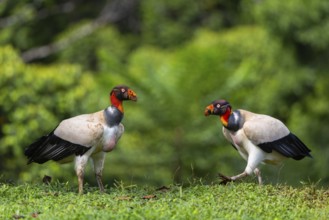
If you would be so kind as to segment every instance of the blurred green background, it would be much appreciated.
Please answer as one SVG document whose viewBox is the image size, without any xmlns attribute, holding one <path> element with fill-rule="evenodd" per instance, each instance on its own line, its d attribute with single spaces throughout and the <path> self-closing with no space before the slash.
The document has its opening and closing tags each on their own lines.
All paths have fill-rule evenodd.
<svg viewBox="0 0 329 220">
<path fill-rule="evenodd" d="M 109 91 L 117 84 L 127 84 L 139 95 L 138 103 L 125 102 L 124 134 L 115 150 L 107 155 L 103 181 L 111 187 L 117 180 L 129 184 L 161 185 L 199 180 L 209 183 L 217 181 L 217 172 L 232 175 L 242 172 L 246 163 L 222 136 L 219 120 L 215 117 L 204 117 L 203 113 L 205 106 L 215 99 L 224 98 L 231 102 L 231 106 L 274 116 L 282 120 L 312 151 L 313 159 L 307 158 L 301 161 L 289 160 L 281 167 L 261 166 L 265 183 L 286 183 L 297 186 L 302 182 L 318 182 L 325 186 L 329 184 L 329 146 L 328 142 L 329 126 L 329 1 L 317 0 L 308 1 L 304 0 L 279 1 L 275 0 L 205 0 L 201 1 L 179 0 L 172 1 L 158 0 L 117 0 L 107 1 L 1 0 L 0 5 L 0 181 L 41 182 L 42 175 L 49 175 L 58 180 L 76 182 L 73 164 L 61 165 L 51 162 L 42 165 L 34 164 L 27 166 L 23 153 L 25 148 L 37 138 L 50 132 L 63 119 L 80 114 L 98 111 L 107 107 Z M 87 182 L 96 185 L 90 166 L 87 171 Z"/>
</svg>

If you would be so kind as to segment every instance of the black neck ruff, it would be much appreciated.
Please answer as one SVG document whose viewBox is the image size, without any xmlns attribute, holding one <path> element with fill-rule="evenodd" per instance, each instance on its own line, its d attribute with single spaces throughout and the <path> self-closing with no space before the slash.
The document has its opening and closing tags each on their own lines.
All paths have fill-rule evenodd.
<svg viewBox="0 0 329 220">
<path fill-rule="evenodd" d="M 239 110 L 235 110 L 230 116 L 228 120 L 228 125 L 225 127 L 229 130 L 234 131 L 238 131 L 241 127 L 241 114 Z"/>
<path fill-rule="evenodd" d="M 104 110 L 104 114 L 106 122 L 109 126 L 114 126 L 120 124 L 121 120 L 122 121 L 124 114 L 117 108 L 113 106 L 110 106 Z"/>
</svg>

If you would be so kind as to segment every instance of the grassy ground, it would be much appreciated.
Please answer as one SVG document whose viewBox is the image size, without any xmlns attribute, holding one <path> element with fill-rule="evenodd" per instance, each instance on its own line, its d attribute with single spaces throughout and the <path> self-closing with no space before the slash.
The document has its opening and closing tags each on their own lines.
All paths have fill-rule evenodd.
<svg viewBox="0 0 329 220">
<path fill-rule="evenodd" d="M 281 185 L 277 186 L 267 185 L 261 187 L 252 183 L 240 183 L 230 184 L 226 186 L 194 184 L 186 187 L 176 186 L 168 186 L 161 189 L 139 186 L 126 186 L 120 184 L 112 188 L 107 188 L 107 194 L 100 194 L 97 188 L 85 186 L 85 194 L 80 196 L 76 193 L 77 189 L 72 187 L 67 183 L 53 183 L 49 185 L 32 185 L 28 184 L 14 185 L 0 183 L 0 219 L 80 219 L 162 219 L 166 220 L 171 219 L 244 219 L 329 219 L 329 189 L 318 189 L 314 186 L 310 185 L 297 188 Z"/>
</svg>

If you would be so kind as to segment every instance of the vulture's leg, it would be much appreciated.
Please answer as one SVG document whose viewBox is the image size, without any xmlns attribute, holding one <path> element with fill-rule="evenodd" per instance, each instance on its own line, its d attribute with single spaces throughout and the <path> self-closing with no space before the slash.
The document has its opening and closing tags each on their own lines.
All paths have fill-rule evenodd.
<svg viewBox="0 0 329 220">
<path fill-rule="evenodd" d="M 235 181 L 241 178 L 248 176 L 248 175 L 244 170 L 244 172 L 235 176 L 229 177 L 233 180 L 231 181 Z"/>
<path fill-rule="evenodd" d="M 225 176 L 221 174 L 219 174 L 219 178 L 220 177 L 222 181 L 221 180 L 220 184 L 227 184 L 228 182 L 235 181 L 241 178 L 245 177 L 249 175 L 245 170 L 244 172 L 235 176 L 229 177 Z M 257 177 L 258 179 L 259 185 L 262 185 L 262 179 L 260 170 L 257 168 L 255 168 L 254 173 Z"/>
<path fill-rule="evenodd" d="M 101 152 L 97 154 L 92 156 L 94 169 L 95 174 L 98 185 L 101 192 L 104 192 L 104 186 L 102 182 L 102 173 L 104 166 L 105 156 L 105 152 Z"/>
<path fill-rule="evenodd" d="M 262 185 L 262 181 L 261 172 L 257 167 L 254 171 L 254 173 L 257 177 L 258 179 L 259 185 Z"/>
<path fill-rule="evenodd" d="M 244 172 L 235 176 L 230 177 L 226 177 L 226 176 L 220 174 L 220 178 L 222 179 L 221 185 L 222 184 L 232 181 L 235 181 L 241 178 L 248 176 L 248 174 L 245 170 Z M 257 177 L 258 179 L 259 185 L 262 185 L 262 179 L 260 170 L 257 167 L 254 171 L 254 173 Z"/>
<path fill-rule="evenodd" d="M 244 172 L 241 173 L 237 175 L 230 177 L 225 176 L 221 174 L 219 174 L 220 179 L 223 180 L 219 183 L 222 184 L 226 184 L 229 182 L 238 180 L 252 174 L 254 172 L 257 177 L 258 177 L 258 181 L 261 186 L 262 182 L 261 174 L 260 170 L 257 167 L 260 162 L 261 157 L 256 153 L 249 155 L 248 160 L 247 166 Z"/>
<path fill-rule="evenodd" d="M 83 194 L 83 189 L 84 175 L 84 171 L 87 164 L 88 158 L 89 157 L 84 155 L 82 156 L 76 156 L 75 161 L 75 168 L 78 179 L 79 193 L 79 194 Z"/>
</svg>

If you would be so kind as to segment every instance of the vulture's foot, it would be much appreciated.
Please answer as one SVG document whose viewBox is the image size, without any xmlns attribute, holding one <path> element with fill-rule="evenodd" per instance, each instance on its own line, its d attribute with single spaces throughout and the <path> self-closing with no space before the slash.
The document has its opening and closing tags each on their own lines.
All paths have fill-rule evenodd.
<svg viewBox="0 0 329 220">
<path fill-rule="evenodd" d="M 221 181 L 219 184 L 221 185 L 225 185 L 230 182 L 235 181 L 230 177 L 226 176 L 220 173 L 218 173 L 218 175 Z"/>
</svg>

